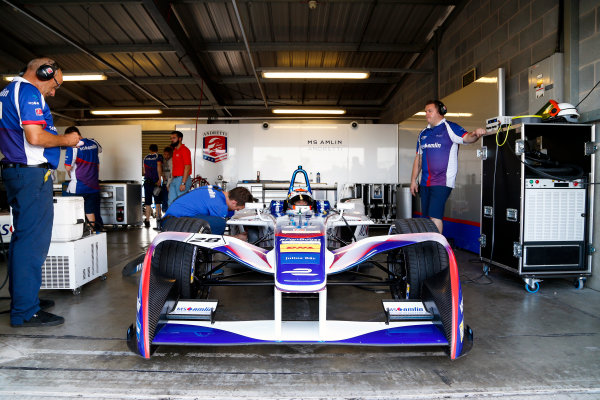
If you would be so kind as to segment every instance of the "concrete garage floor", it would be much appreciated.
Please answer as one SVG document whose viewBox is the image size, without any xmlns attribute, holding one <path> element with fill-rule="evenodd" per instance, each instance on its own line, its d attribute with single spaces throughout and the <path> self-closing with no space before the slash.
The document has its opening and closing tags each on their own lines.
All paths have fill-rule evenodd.
<svg viewBox="0 0 600 400">
<path fill-rule="evenodd" d="M 600 399 L 600 292 L 590 289 L 576 290 L 570 280 L 556 279 L 544 281 L 538 294 L 526 293 L 521 279 L 494 268 L 489 280 L 481 276 L 481 265 L 469 261 L 477 258 L 474 254 L 456 251 L 462 278 L 466 320 L 475 332 L 475 346 L 466 357 L 452 362 L 442 353 L 420 348 L 387 348 L 307 346 L 160 347 L 151 360 L 145 360 L 129 352 L 125 340 L 126 329 L 134 320 L 138 276 L 122 277 L 121 270 L 157 233 L 151 229 L 132 228 L 108 232 L 109 273 L 106 281 L 96 280 L 84 286 L 79 297 L 66 290 L 43 291 L 41 296 L 56 300 L 56 306 L 49 310 L 65 317 L 66 323 L 59 327 L 16 329 L 10 327 L 8 315 L 0 313 L 0 399 L 219 399 L 232 398 L 255 399 L 383 399 L 491 398 L 496 399 Z M 330 289 L 331 299 L 362 318 L 378 318 L 377 310 L 363 306 L 369 300 L 387 296 L 356 289 Z M 249 301 L 238 292 L 221 300 L 219 312 L 229 316 L 242 306 L 246 311 L 272 313 L 270 288 L 258 288 L 261 294 Z M 6 266 L 4 261 L 0 266 L 0 284 L 5 276 Z M 8 309 L 8 301 L 1 300 L 0 310 Z M 6 287 L 0 291 L 0 296 L 8 296 Z M 348 299 L 340 297 L 349 292 Z"/>
</svg>

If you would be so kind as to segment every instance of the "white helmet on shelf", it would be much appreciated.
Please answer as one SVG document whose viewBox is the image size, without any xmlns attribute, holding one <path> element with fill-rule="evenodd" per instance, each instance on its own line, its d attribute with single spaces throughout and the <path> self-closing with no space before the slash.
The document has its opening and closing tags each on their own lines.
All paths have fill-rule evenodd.
<svg viewBox="0 0 600 400">
<path fill-rule="evenodd" d="M 558 103 L 554 100 L 550 100 L 551 106 L 549 110 L 550 120 L 559 121 L 564 121 L 572 123 L 577 123 L 580 116 L 576 108 L 572 104 L 568 103 Z"/>
</svg>

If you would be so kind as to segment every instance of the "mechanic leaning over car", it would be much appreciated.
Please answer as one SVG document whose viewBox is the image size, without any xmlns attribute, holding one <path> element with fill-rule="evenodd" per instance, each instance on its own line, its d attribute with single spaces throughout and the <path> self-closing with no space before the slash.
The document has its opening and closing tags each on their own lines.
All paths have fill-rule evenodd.
<svg viewBox="0 0 600 400">
<path fill-rule="evenodd" d="M 237 187 L 229 191 L 224 191 L 220 188 L 215 186 L 204 186 L 193 190 L 177 198 L 170 206 L 163 219 L 163 223 L 169 217 L 190 217 L 203 219 L 210 224 L 212 234 L 223 235 L 226 226 L 226 222 L 225 218 L 232 216 L 234 212 L 245 208 L 245 203 L 253 201 L 253 197 L 248 189 L 241 187 Z"/>
<path fill-rule="evenodd" d="M 190 175 L 191 171 L 191 151 L 182 143 L 183 135 L 180 131 L 173 131 L 171 134 L 171 147 L 173 148 L 172 169 L 172 180 L 169 189 L 169 196 L 168 205 L 170 206 L 176 198 L 190 190 L 192 184 Z"/>
<path fill-rule="evenodd" d="M 45 96 L 53 96 L 63 81 L 63 72 L 54 60 L 47 58 L 36 58 L 29 62 L 22 76 L 16 77 L 0 93 L 0 151 L 5 155 L 0 164 L 9 204 L 12 208 L 14 230 L 10 244 L 8 261 L 9 291 L 11 298 L 10 321 L 12 327 L 53 326 L 63 324 L 64 318 L 42 310 L 54 306 L 53 300 L 40 300 L 38 296 L 42 281 L 42 268 L 50 246 L 54 214 L 52 170 L 58 167 L 61 146 L 76 146 L 80 139 L 76 132 L 58 136 Z"/>
<path fill-rule="evenodd" d="M 419 191 L 423 217 L 429 217 L 441 233 L 443 229 L 443 219 L 445 204 L 454 186 L 458 168 L 458 150 L 459 144 L 473 143 L 486 133 L 485 129 L 479 128 L 472 132 L 468 132 L 457 124 L 446 120 L 444 116 L 448 110 L 440 100 L 428 100 L 425 105 L 426 118 L 428 125 L 419 135 L 416 149 L 417 153 L 413 165 L 410 189 L 413 196 Z M 422 170 L 420 186 L 417 179 Z"/>
</svg>

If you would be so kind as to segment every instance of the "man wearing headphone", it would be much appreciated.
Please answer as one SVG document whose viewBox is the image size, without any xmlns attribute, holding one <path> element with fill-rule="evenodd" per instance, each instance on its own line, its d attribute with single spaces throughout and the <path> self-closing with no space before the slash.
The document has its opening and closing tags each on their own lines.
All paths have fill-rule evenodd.
<svg viewBox="0 0 600 400">
<path fill-rule="evenodd" d="M 14 231 L 11 239 L 8 264 L 9 288 L 11 299 L 10 322 L 13 327 L 49 326 L 63 324 L 64 318 L 41 310 L 54 306 L 53 300 L 39 300 L 38 295 L 41 284 L 41 267 L 45 261 L 50 244 L 54 212 L 53 205 L 53 184 L 50 172 L 58 166 L 61 146 L 76 146 L 80 137 L 75 133 L 58 135 L 45 97 L 53 96 L 63 81 L 62 71 L 55 61 L 47 58 L 38 58 L 29 62 L 22 76 L 17 77 L 0 92 L 0 150 L 5 157 L 0 162 L 3 182 L 6 188 L 9 205 L 12 209 Z"/>
<path fill-rule="evenodd" d="M 413 196 L 420 192 L 422 216 L 431 218 L 441 234 L 443 229 L 443 219 L 445 204 L 455 183 L 458 166 L 458 150 L 459 144 L 476 142 L 480 137 L 486 133 L 485 129 L 479 128 L 472 132 L 468 132 L 460 126 L 443 118 L 447 111 L 446 107 L 440 100 L 428 100 L 425 106 L 426 119 L 429 125 L 419 134 L 417 145 L 417 153 L 413 165 L 410 188 Z M 422 170 L 420 185 L 417 179 Z"/>
</svg>

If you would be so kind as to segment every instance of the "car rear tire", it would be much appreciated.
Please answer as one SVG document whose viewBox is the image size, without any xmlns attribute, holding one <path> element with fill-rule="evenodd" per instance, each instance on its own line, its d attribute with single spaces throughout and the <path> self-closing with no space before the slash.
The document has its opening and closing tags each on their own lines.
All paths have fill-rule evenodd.
<svg viewBox="0 0 600 400">
<path fill-rule="evenodd" d="M 193 233 L 201 233 L 210 234 L 211 232 L 210 226 L 207 221 L 199 218 L 185 217 L 168 217 L 164 222 L 162 227 L 162 231 L 186 232 Z"/>
<path fill-rule="evenodd" d="M 441 244 L 433 242 L 426 242 L 412 245 L 401 248 L 397 253 L 391 253 L 388 257 L 388 264 L 393 274 L 406 274 L 406 279 L 408 298 L 412 299 L 421 297 L 422 283 L 428 278 L 449 267 L 449 263 L 448 254 L 445 248 Z M 390 234 L 403 234 L 432 232 L 439 233 L 434 223 L 429 218 L 418 218 L 414 219 L 397 219 L 390 229 Z M 407 271 L 399 270 L 397 268 L 402 268 Z"/>
</svg>

